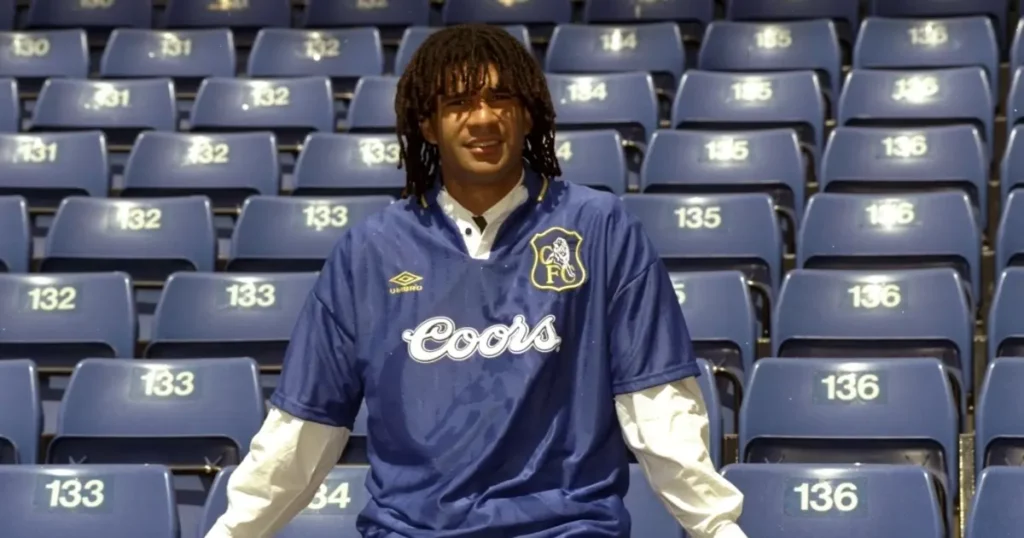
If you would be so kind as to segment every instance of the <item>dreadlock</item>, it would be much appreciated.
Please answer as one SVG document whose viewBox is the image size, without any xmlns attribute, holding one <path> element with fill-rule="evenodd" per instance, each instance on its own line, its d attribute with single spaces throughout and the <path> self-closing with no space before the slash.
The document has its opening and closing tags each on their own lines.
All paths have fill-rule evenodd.
<svg viewBox="0 0 1024 538">
<path fill-rule="evenodd" d="M 440 167 L 438 147 L 424 140 L 419 124 L 436 113 L 438 98 L 451 88 L 461 87 L 472 93 L 480 91 L 487 83 L 488 67 L 494 65 L 503 88 L 517 98 L 532 119 L 532 128 L 526 137 L 522 156 L 532 170 L 550 179 L 561 175 L 554 147 L 554 111 L 544 74 L 535 58 L 517 39 L 500 27 L 478 24 L 468 24 L 445 28 L 429 36 L 415 53 L 398 83 L 395 106 L 400 153 L 399 167 L 406 169 L 406 186 L 402 196 L 421 196 L 432 187 Z"/>
</svg>

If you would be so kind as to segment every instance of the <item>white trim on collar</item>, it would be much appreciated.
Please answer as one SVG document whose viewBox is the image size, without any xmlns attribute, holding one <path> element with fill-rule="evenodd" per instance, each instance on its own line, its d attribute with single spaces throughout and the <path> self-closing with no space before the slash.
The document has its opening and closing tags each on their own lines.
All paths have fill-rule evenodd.
<svg viewBox="0 0 1024 538">
<path fill-rule="evenodd" d="M 525 202 L 528 197 L 528 190 L 524 183 L 525 169 L 516 186 L 499 201 L 481 215 L 486 221 L 489 228 L 492 223 L 497 224 L 504 220 L 509 214 Z M 444 213 L 454 220 L 459 221 L 472 221 L 475 215 L 450 196 L 446 189 L 442 187 L 439 197 L 438 202 Z"/>
</svg>

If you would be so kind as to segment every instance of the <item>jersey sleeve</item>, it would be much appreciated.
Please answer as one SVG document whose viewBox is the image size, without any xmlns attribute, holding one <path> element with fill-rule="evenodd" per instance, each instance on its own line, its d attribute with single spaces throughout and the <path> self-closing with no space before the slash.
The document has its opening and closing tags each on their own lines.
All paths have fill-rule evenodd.
<svg viewBox="0 0 1024 538">
<path fill-rule="evenodd" d="M 616 395 L 638 391 L 684 378 L 699 376 L 699 371 L 686 324 L 666 268 L 637 220 L 621 214 L 609 220 L 613 225 L 609 256 L 616 260 L 611 275 L 613 293 L 608 316 L 610 340 L 612 389 Z"/>
<path fill-rule="evenodd" d="M 351 429 L 363 397 L 363 385 L 361 375 L 357 365 L 354 286 L 350 267 L 346 234 L 325 264 L 316 283 L 305 304 L 293 331 L 285 356 L 278 386 L 270 400 L 272 405 L 297 418 L 327 425 Z"/>
</svg>

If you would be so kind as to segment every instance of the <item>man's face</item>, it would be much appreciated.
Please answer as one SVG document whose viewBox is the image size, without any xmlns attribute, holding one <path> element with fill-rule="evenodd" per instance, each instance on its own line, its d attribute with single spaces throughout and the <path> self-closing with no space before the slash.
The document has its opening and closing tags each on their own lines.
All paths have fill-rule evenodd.
<svg viewBox="0 0 1024 538">
<path fill-rule="evenodd" d="M 487 80 L 480 92 L 474 93 L 467 92 L 461 85 L 438 99 L 436 112 L 433 117 L 421 123 L 421 129 L 427 142 L 438 146 L 441 161 L 448 170 L 458 170 L 464 178 L 484 182 L 490 182 L 503 179 L 521 163 L 525 137 L 533 125 L 531 119 L 518 99 L 502 89 L 496 70 L 491 65 L 487 72 Z"/>
</svg>

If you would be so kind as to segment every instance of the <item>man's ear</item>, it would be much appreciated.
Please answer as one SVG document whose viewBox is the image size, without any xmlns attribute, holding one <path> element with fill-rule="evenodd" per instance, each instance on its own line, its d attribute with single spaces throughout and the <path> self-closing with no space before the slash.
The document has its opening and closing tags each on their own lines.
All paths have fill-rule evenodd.
<svg viewBox="0 0 1024 538">
<path fill-rule="evenodd" d="M 429 118 L 421 120 L 420 125 L 421 133 L 425 141 L 433 145 L 437 145 L 437 137 L 432 118 Z"/>
</svg>

